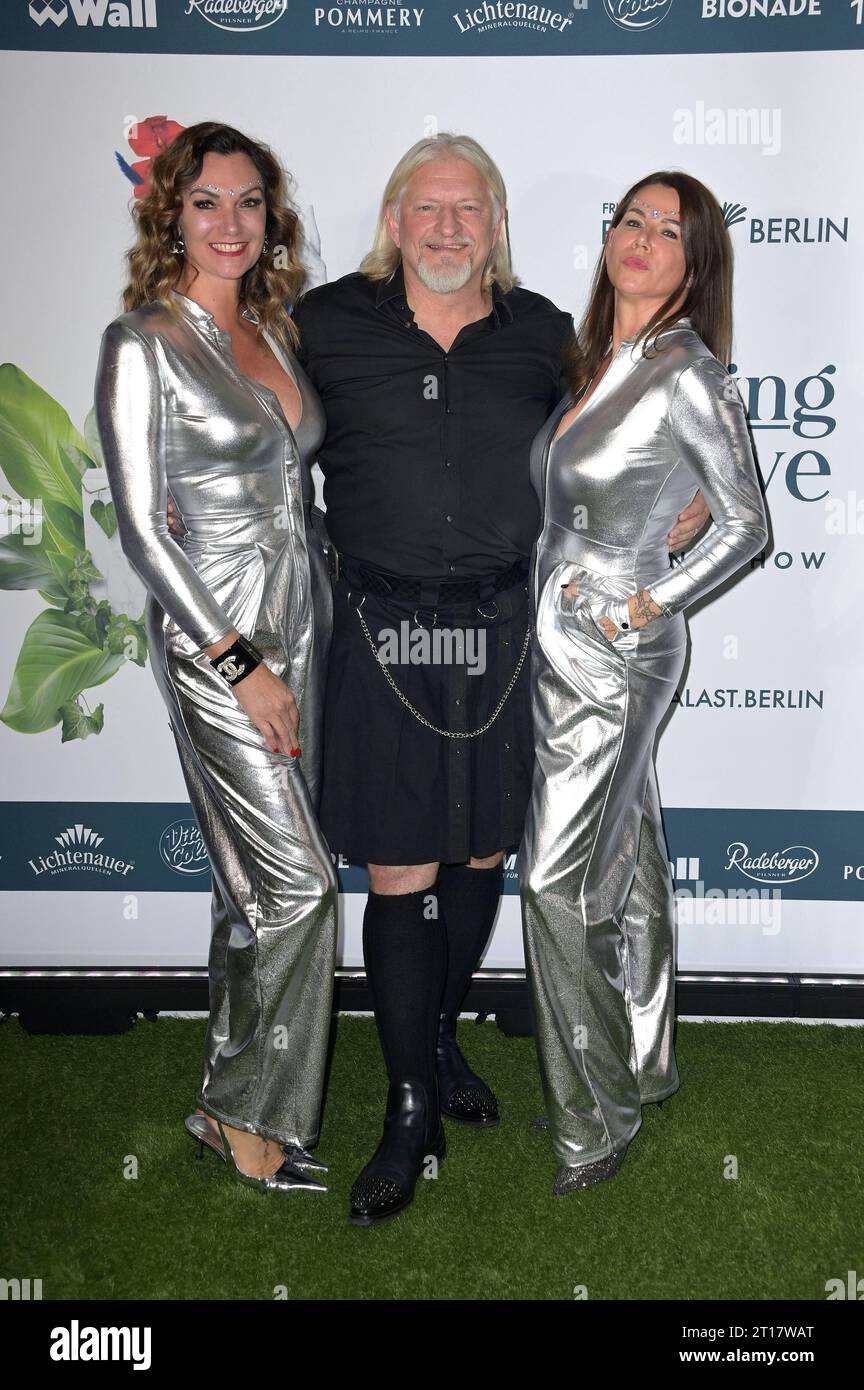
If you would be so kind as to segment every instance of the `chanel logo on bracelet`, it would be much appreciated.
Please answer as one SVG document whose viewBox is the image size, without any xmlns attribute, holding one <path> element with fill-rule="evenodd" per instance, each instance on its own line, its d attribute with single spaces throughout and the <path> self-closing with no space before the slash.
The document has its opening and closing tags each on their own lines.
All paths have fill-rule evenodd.
<svg viewBox="0 0 864 1390">
<path fill-rule="evenodd" d="M 216 670 L 229 681 L 234 682 L 246 672 L 246 663 L 238 665 L 234 657 L 232 656 L 222 660 L 218 660 L 216 664 Z"/>
<path fill-rule="evenodd" d="M 211 663 L 217 673 L 231 685 L 236 684 L 254 671 L 264 658 L 250 641 L 241 636 L 230 646 L 216 657 L 211 659 Z"/>
</svg>

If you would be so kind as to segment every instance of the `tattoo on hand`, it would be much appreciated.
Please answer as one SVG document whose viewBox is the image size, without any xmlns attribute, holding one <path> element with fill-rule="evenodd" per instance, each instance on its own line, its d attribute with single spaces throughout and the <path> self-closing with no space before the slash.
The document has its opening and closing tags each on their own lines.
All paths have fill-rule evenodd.
<svg viewBox="0 0 864 1390">
<path fill-rule="evenodd" d="M 634 596 L 633 605 L 633 619 L 637 626 L 643 626 L 662 615 L 662 609 L 656 605 L 647 590 L 643 589 Z"/>
</svg>

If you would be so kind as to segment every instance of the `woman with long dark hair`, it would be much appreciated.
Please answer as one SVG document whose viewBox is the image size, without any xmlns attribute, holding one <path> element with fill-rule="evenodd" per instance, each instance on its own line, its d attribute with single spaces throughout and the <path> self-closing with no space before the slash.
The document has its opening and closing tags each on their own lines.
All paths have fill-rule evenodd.
<svg viewBox="0 0 864 1390">
<path fill-rule="evenodd" d="M 330 1017 L 336 932 L 337 885 L 332 860 L 316 819 L 322 683 L 332 604 L 324 558 L 309 525 L 313 488 L 308 466 L 324 433 L 321 405 L 292 352 L 298 337 L 287 310 L 302 288 L 304 273 L 297 253 L 299 226 L 282 170 L 270 150 L 227 126 L 207 121 L 184 130 L 153 163 L 150 193 L 139 206 L 123 312 L 104 332 L 96 385 L 97 418 L 123 549 L 148 588 L 147 627 L 153 669 L 167 708 L 192 806 L 211 860 L 213 888 L 209 1018 L 199 1110 L 185 1121 L 191 1136 L 225 1160 L 231 1173 L 261 1191 L 326 1190 L 314 1171 L 327 1170 L 307 1152 L 317 1144 Z M 182 547 L 169 534 L 165 512 L 169 494 L 185 530 Z"/>
<path fill-rule="evenodd" d="M 731 340 L 732 252 L 722 213 L 710 190 L 689 175 L 661 171 L 638 181 L 618 203 L 573 355 L 571 389 L 537 437 L 532 451 L 532 477 L 545 513 L 532 574 L 536 630 L 532 672 L 532 699 L 537 755 L 531 800 L 519 860 L 525 942 L 549 1132 L 559 1168 L 553 1190 L 558 1195 L 613 1176 L 641 1123 L 641 1105 L 664 1100 L 680 1086 L 673 1046 L 675 954 L 673 893 L 654 770 L 654 741 L 683 669 L 687 639 L 682 609 L 732 575 L 766 544 L 766 518 L 742 402 L 726 368 Z M 665 541 L 669 527 L 697 486 L 704 492 L 715 525 L 671 569 Z"/>
</svg>

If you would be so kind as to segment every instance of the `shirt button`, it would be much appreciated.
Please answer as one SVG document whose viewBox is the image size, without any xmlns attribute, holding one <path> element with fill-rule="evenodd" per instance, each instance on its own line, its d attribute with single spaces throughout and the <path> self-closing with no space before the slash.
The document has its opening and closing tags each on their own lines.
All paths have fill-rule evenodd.
<svg viewBox="0 0 864 1390">
<path fill-rule="evenodd" d="M 448 460 L 445 460 L 445 464 L 444 466 L 449 469 L 453 467 L 452 461 Z"/>
<path fill-rule="evenodd" d="M 453 519 L 452 515 L 448 514 L 447 514 L 445 520 L 449 523 L 451 523 Z"/>
<path fill-rule="evenodd" d="M 456 569 L 456 568 L 455 564 L 451 563 L 449 565 L 449 572 L 451 573 L 455 573 Z"/>
<path fill-rule="evenodd" d="M 462 706 L 461 705 L 461 699 L 457 698 L 454 703 L 458 707 Z"/>
</svg>

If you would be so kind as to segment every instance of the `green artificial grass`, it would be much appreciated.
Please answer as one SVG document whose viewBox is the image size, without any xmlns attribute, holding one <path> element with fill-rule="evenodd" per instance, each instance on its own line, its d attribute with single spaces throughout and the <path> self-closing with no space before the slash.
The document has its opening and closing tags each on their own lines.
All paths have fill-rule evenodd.
<svg viewBox="0 0 864 1390">
<path fill-rule="evenodd" d="M 447 1128 L 449 1152 L 436 1180 L 420 1180 L 413 1207 L 377 1229 L 354 1229 L 346 1220 L 350 1184 L 378 1141 L 386 1083 L 373 1022 L 340 1017 L 318 1156 L 330 1165 L 329 1193 L 258 1194 L 231 1181 L 221 1160 L 208 1151 L 200 1162 L 182 1121 L 195 1108 L 204 1021 L 140 1020 L 128 1034 L 115 1036 L 28 1036 L 13 1017 L 0 1026 L 3 1118 L 3 1277 L 42 1278 L 44 1299 L 271 1299 L 281 1285 L 290 1299 L 569 1299 L 584 1285 L 589 1299 L 825 1299 L 825 1280 L 864 1270 L 862 1147 L 864 1029 L 786 1024 L 679 1024 L 676 1047 L 683 1088 L 660 1109 L 650 1104 L 618 1176 L 593 1188 L 553 1199 L 554 1164 L 547 1136 L 527 1126 L 542 1107 L 532 1039 L 504 1037 L 493 1024 L 460 1023 L 460 1041 L 472 1065 L 496 1087 L 504 1120 L 498 1128 L 479 1132 L 451 1123 Z M 738 1179 L 723 1178 L 728 1154 L 738 1158 Z M 138 1178 L 123 1178 L 128 1155 L 137 1158 Z"/>
</svg>

